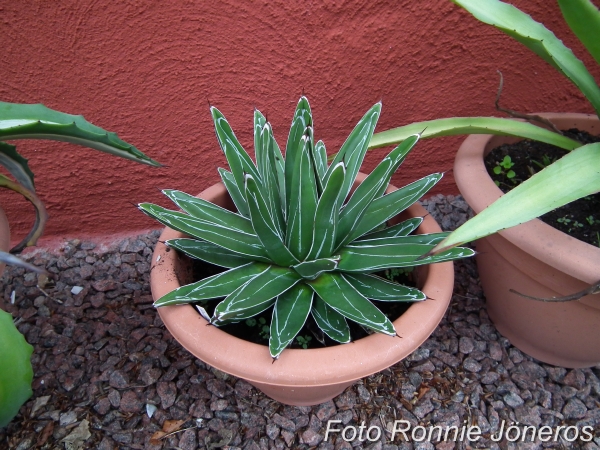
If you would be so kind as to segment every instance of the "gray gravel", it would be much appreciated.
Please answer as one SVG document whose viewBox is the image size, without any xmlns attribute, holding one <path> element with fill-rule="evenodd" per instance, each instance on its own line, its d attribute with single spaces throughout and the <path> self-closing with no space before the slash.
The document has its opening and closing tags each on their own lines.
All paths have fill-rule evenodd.
<svg viewBox="0 0 600 450">
<path fill-rule="evenodd" d="M 66 242 L 59 254 L 36 253 L 28 258 L 57 276 L 40 289 L 38 276 L 10 267 L 1 279 L 2 295 L 0 307 L 12 313 L 25 336 L 34 347 L 34 394 L 7 428 L 0 430 L 0 448 L 85 449 L 258 449 L 410 449 L 495 448 L 599 448 L 600 438 L 590 442 L 561 440 L 545 442 L 491 442 L 490 437 L 503 423 L 537 427 L 592 426 L 600 436 L 600 368 L 572 370 L 543 364 L 523 354 L 497 333 L 487 314 L 474 260 L 457 262 L 454 299 L 439 327 L 426 343 L 405 360 L 379 374 L 363 379 L 330 402 L 312 407 L 290 407 L 271 400 L 242 380 L 224 374 L 194 359 L 173 340 L 154 311 L 148 285 L 150 256 L 158 233 L 119 242 L 114 248 L 100 251 L 92 242 Z M 394 420 L 407 420 L 412 427 L 479 425 L 483 436 L 476 442 L 405 442 L 399 438 L 389 441 Z M 470 210 L 460 197 L 438 196 L 422 202 L 445 229 L 452 229 L 467 219 Z M 337 433 L 324 442 L 327 420 L 339 420 L 340 427 L 365 425 L 383 430 L 380 440 L 347 442 Z M 175 432 L 154 443 L 151 436 L 170 426 Z"/>
</svg>

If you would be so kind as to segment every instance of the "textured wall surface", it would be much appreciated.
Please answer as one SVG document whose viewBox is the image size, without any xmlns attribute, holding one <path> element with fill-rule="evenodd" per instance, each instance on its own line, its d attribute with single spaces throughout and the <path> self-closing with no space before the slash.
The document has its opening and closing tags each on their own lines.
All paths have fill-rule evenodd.
<svg viewBox="0 0 600 450">
<path fill-rule="evenodd" d="M 223 0 L 219 2 L 175 0 L 167 2 L 155 0 L 108 2 L 93 0 L 67 0 L 56 2 L 0 0 L 0 100 L 44 104 L 55 109 L 85 116 L 90 122 L 113 131 L 168 167 L 155 169 L 72 145 L 37 141 L 16 143 L 36 175 L 36 187 L 51 216 L 46 235 L 62 238 L 131 231 L 159 227 L 132 205 L 146 200 L 168 205 L 157 189 L 174 188 L 196 193 L 218 180 L 217 167 L 226 164 L 215 139 L 208 108 L 209 101 L 225 114 L 247 150 L 252 148 L 252 111 L 255 106 L 268 116 L 280 145 L 284 145 L 295 104 L 303 91 L 309 98 L 314 113 L 316 137 L 324 140 L 330 153 L 337 149 L 365 111 L 375 102 L 383 99 L 383 110 L 377 132 L 419 120 L 459 115 L 493 115 L 499 68 L 505 76 L 503 106 L 520 111 L 564 111 L 593 112 L 574 87 L 534 55 L 498 31 L 481 24 L 448 0 L 260 1 Z M 420 142 L 392 181 L 400 186 L 431 172 L 450 170 L 460 137 Z M 513 2 L 549 27 L 591 67 L 591 60 L 564 27 L 557 4 L 547 0 L 522 0 Z M 2 192 L 0 200 L 11 221 L 14 237 L 22 236 L 32 219 L 28 206 L 15 194 Z M 456 193 L 451 171 L 433 192 Z M 380 149 L 371 153 L 363 170 L 368 172 L 386 151 Z"/>
</svg>

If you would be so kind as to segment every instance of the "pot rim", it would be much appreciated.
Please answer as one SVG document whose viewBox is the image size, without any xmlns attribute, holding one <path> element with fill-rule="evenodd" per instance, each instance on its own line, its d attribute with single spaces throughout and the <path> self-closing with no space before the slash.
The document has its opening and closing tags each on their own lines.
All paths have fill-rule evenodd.
<svg viewBox="0 0 600 450">
<path fill-rule="evenodd" d="M 396 363 L 411 353 L 425 341 L 441 321 L 451 299 L 454 279 L 453 262 L 446 262 L 425 266 L 427 275 L 422 290 L 428 295 L 428 300 L 414 304 L 393 323 L 400 337 L 391 337 L 377 333 L 348 344 L 316 349 L 286 349 L 277 361 L 273 361 L 269 354 L 268 347 L 239 339 L 207 323 L 190 305 L 171 306 L 158 308 L 158 312 L 169 331 L 187 350 L 206 363 L 222 371 L 252 382 L 294 387 L 322 386 L 354 381 L 382 370 Z M 151 288 L 155 300 L 179 285 L 174 271 L 166 271 L 167 263 L 173 264 L 177 254 L 173 251 L 167 252 L 163 241 L 182 234 L 166 227 L 159 239 L 152 258 L 151 277 Z M 425 216 L 418 231 L 430 233 L 441 231 L 440 227 L 421 205 L 415 204 L 407 210 L 411 217 Z M 202 192 L 201 197 L 207 198 L 225 190 L 223 184 L 219 183 Z M 167 278 L 158 280 L 160 272 L 167 272 Z M 390 191 L 397 189 L 390 185 Z"/>
<path fill-rule="evenodd" d="M 555 268 L 588 284 L 597 283 L 600 272 L 600 248 L 584 242 L 558 230 L 536 218 L 528 222 L 498 232 L 500 235 L 536 258 Z M 504 194 L 495 184 L 485 168 L 483 158 L 491 149 L 508 141 L 512 142 L 522 139 L 507 136 L 489 135 L 470 135 L 462 143 L 455 158 L 454 171 L 455 181 L 462 195 L 476 214 L 480 212 Z M 558 123 L 558 127 L 576 127 L 600 132 L 600 121 L 596 115 L 577 113 L 538 113 L 536 114 Z M 568 248 L 568 252 L 563 251 Z"/>
</svg>

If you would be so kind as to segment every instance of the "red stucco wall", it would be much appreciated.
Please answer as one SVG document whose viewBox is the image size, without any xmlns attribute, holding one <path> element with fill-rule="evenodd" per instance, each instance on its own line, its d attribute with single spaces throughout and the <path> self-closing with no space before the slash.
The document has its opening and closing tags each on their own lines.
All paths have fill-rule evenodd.
<svg viewBox="0 0 600 450">
<path fill-rule="evenodd" d="M 30 160 L 39 193 L 52 215 L 45 235 L 62 238 L 129 231 L 159 227 L 131 204 L 146 201 L 167 203 L 157 189 L 174 188 L 196 193 L 218 180 L 216 168 L 225 164 L 214 136 L 208 108 L 209 101 L 224 112 L 245 147 L 252 149 L 252 111 L 255 106 L 268 115 L 280 144 L 284 145 L 294 107 L 302 91 L 309 97 L 315 118 L 316 137 L 324 140 L 330 152 L 336 150 L 364 112 L 377 100 L 384 100 L 378 131 L 420 120 L 457 115 L 492 115 L 499 68 L 505 75 L 504 106 L 523 111 L 592 111 L 575 88 L 532 54 L 496 30 L 484 26 L 447 0 L 400 1 L 378 0 L 289 2 L 285 1 L 187 1 L 131 0 L 127 2 L 8 0 L 0 2 L 0 99 L 15 102 L 42 102 L 52 108 L 84 116 L 93 123 L 115 132 L 169 168 L 155 169 L 69 144 L 21 141 L 17 148 Z M 459 138 L 422 141 L 392 181 L 399 186 L 431 172 L 450 170 Z M 522 0 L 513 2 L 553 29 L 591 67 L 591 61 L 564 28 L 557 5 L 547 0 Z M 0 193 L 0 202 L 9 215 L 15 237 L 21 236 L 33 217 L 21 211 L 29 207 L 14 194 Z M 457 193 L 450 172 L 434 192 Z M 379 149 L 368 156 L 367 172 L 385 151 Z"/>
</svg>

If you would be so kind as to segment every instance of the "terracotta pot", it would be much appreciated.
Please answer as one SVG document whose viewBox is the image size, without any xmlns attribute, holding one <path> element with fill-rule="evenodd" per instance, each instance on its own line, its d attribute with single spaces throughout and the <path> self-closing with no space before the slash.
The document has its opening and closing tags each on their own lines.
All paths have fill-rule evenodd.
<svg viewBox="0 0 600 450">
<path fill-rule="evenodd" d="M 10 232 L 8 220 L 4 211 L 0 206 L 0 250 L 4 251 L 8 251 L 10 244 Z M 0 263 L 0 276 L 2 276 L 5 267 L 5 263 Z"/>
<path fill-rule="evenodd" d="M 432 300 L 411 305 L 408 310 L 393 323 L 401 338 L 374 334 L 350 344 L 318 349 L 286 349 L 277 361 L 273 362 L 267 347 L 242 340 L 228 334 L 214 326 L 207 326 L 207 322 L 196 313 L 191 305 L 182 305 L 158 308 L 158 312 L 169 331 L 187 350 L 206 363 L 222 371 L 244 379 L 273 399 L 290 405 L 313 405 L 322 403 L 333 398 L 358 379 L 380 371 L 396 363 L 411 353 L 423 343 L 436 327 L 444 314 L 451 298 L 454 275 L 452 262 L 437 264 L 425 267 L 418 273 L 420 287 Z M 156 247 L 153 255 L 150 284 L 155 299 L 178 287 L 185 278 L 185 260 L 174 251 L 169 251 L 159 242 Z M 233 205 L 223 185 L 219 183 L 202 192 L 200 197 L 232 210 Z M 419 229 L 420 233 L 440 232 L 440 228 L 421 206 L 415 205 L 408 210 L 402 218 L 426 216 Z M 181 233 L 166 228 L 158 241 L 180 237 Z M 362 181 L 364 174 L 358 174 Z"/>
<path fill-rule="evenodd" d="M 543 362 L 566 367 L 589 367 L 600 363 L 600 334 L 596 331 L 600 325 L 600 299 L 598 295 L 585 297 L 578 301 L 553 303 L 530 300 L 509 292 L 509 288 L 531 296 L 546 298 L 569 295 L 584 289 L 600 279 L 600 248 L 587 244 L 557 230 L 538 219 L 526 223 L 477 241 L 477 263 L 487 302 L 488 312 L 500 333 L 509 339 L 511 343 L 526 353 Z M 507 143 L 514 143 L 520 139 L 503 136 L 475 135 L 468 137 L 461 146 L 455 159 L 454 174 L 459 190 L 476 214 L 480 212 L 503 194 L 487 173 L 483 160 L 484 156 L 495 147 Z M 597 117 L 584 114 L 543 114 L 560 129 L 577 128 L 595 134 L 600 133 L 600 122 Z"/>
</svg>

